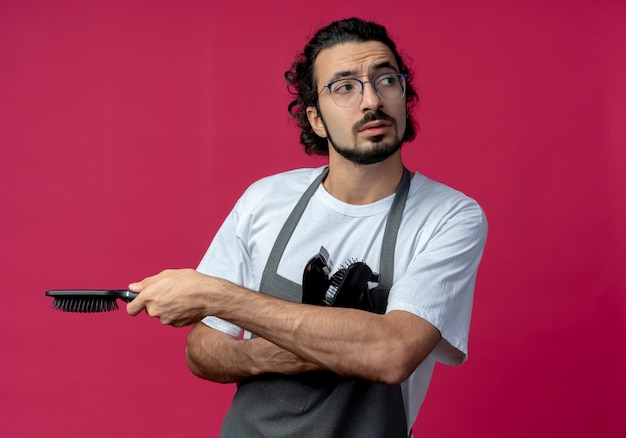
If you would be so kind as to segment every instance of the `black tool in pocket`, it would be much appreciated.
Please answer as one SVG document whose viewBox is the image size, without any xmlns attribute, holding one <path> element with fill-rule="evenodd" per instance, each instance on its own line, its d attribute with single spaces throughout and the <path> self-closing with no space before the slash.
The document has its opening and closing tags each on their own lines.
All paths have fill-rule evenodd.
<svg viewBox="0 0 626 438">
<path fill-rule="evenodd" d="M 303 274 L 303 286 L 302 303 L 335 307 L 355 308 L 376 313 L 384 313 L 386 305 L 376 305 L 373 294 L 376 294 L 376 290 L 370 288 L 370 283 L 376 283 L 380 281 L 378 274 L 373 272 L 366 263 L 355 260 L 347 260 L 332 276 L 328 276 L 332 270 L 332 262 L 326 249 L 322 246 L 320 251 L 308 261 Z"/>
</svg>

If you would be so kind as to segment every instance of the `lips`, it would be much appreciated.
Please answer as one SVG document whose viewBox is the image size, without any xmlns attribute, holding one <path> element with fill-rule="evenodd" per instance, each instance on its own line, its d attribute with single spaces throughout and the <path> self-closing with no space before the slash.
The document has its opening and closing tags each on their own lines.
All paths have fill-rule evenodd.
<svg viewBox="0 0 626 438">
<path fill-rule="evenodd" d="M 376 121 L 367 123 L 359 129 L 359 133 L 367 130 L 376 130 L 380 128 L 385 128 L 391 126 L 391 124 L 385 121 L 380 120 Z"/>
<path fill-rule="evenodd" d="M 377 136 L 386 134 L 395 124 L 395 119 L 380 110 L 374 111 L 370 111 L 365 114 L 361 120 L 353 125 L 352 130 L 353 134 L 355 135 Z"/>
<path fill-rule="evenodd" d="M 386 135 L 390 129 L 392 125 L 388 122 L 384 121 L 377 121 L 368 123 L 361 128 L 358 132 L 360 135 L 364 135 L 368 137 L 373 137 Z"/>
</svg>

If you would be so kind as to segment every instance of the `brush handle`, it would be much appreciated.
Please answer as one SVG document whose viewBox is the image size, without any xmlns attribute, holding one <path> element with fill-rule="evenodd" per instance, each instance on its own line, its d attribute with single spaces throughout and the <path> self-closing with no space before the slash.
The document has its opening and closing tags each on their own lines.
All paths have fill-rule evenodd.
<svg viewBox="0 0 626 438">
<path fill-rule="evenodd" d="M 120 291 L 120 293 L 118 296 L 118 298 L 127 303 L 131 302 L 135 298 L 139 295 L 138 294 L 131 291 L 125 290 L 124 291 Z"/>
</svg>

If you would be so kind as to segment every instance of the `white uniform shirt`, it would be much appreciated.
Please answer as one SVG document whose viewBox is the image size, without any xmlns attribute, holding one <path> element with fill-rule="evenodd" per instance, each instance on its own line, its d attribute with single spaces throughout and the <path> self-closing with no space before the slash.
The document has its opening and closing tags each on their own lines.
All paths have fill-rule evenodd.
<svg viewBox="0 0 626 438">
<path fill-rule="evenodd" d="M 402 310 L 420 316 L 438 328 L 442 335 L 442 341 L 402 385 L 408 428 L 414 422 L 425 395 L 436 361 L 450 365 L 458 365 L 466 360 L 468 338 L 476 273 L 486 239 L 487 223 L 483 211 L 475 201 L 459 192 L 417 173 L 413 176 L 396 244 L 393 285 L 389 294 L 387 311 Z M 319 168 L 290 171 L 259 180 L 247 189 L 221 227 L 198 267 L 198 271 L 225 279 L 258 291 L 265 264 L 275 240 L 286 219 L 305 190 L 323 169 Z M 364 261 L 374 272 L 378 272 L 384 228 L 394 195 L 369 205 L 353 205 L 342 202 L 333 197 L 320 185 L 308 205 L 285 250 L 278 268 L 278 274 L 301 285 L 304 265 L 323 246 L 327 249 L 336 269 L 347 260 Z M 206 317 L 204 323 L 233 336 L 241 335 L 241 328 L 215 317 Z"/>
</svg>

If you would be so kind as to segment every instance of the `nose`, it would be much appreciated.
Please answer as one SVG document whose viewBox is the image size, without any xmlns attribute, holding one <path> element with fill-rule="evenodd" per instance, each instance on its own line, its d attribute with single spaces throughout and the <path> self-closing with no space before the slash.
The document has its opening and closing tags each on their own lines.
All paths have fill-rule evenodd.
<svg viewBox="0 0 626 438">
<path fill-rule="evenodd" d="M 362 112 L 375 111 L 383 107 L 383 101 L 377 93 L 372 82 L 368 81 L 363 83 L 363 88 L 361 104 L 361 108 L 360 108 Z"/>
</svg>

